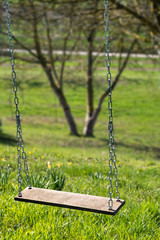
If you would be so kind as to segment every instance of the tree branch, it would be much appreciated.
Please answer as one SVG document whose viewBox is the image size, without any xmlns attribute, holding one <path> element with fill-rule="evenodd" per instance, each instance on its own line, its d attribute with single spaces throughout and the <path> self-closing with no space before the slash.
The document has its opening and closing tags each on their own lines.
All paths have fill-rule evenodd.
<svg viewBox="0 0 160 240">
<path fill-rule="evenodd" d="M 73 5 L 71 5 L 70 14 L 69 21 L 70 19 L 68 31 L 66 36 L 64 40 L 63 51 L 63 56 L 61 68 L 59 81 L 60 83 L 61 89 L 63 86 L 63 77 L 65 65 L 66 59 L 66 55 L 67 43 L 70 36 L 72 27 L 73 19 L 73 14 L 71 13 L 75 12 L 73 10 Z"/>
<path fill-rule="evenodd" d="M 21 47 L 27 51 L 29 52 L 27 53 L 30 53 L 33 57 L 38 58 L 36 54 L 29 48 L 18 40 L 13 34 L 12 37 L 17 44 Z M 2 31 L 0 31 L 1 34 L 6 35 L 8 34 Z"/>
<path fill-rule="evenodd" d="M 124 10 L 138 19 L 143 23 L 148 26 L 153 30 L 156 32 L 160 32 L 160 28 L 159 25 L 154 22 L 153 19 L 148 17 L 148 16 L 146 17 L 140 13 L 135 11 L 134 7 L 132 8 L 129 7 L 119 2 L 116 1 L 118 0 L 112 0 L 112 2 L 116 5 L 118 9 L 124 9 Z"/>
<path fill-rule="evenodd" d="M 42 67 L 46 70 L 47 67 L 46 60 L 42 53 L 40 41 L 39 34 L 38 36 L 37 21 L 36 11 L 35 9 L 34 2 L 33 0 L 29 0 L 32 11 L 33 17 L 33 27 L 34 37 L 35 47 L 37 52 L 37 56 L 39 60 L 41 63 Z"/>
<path fill-rule="evenodd" d="M 135 38 L 131 45 L 129 50 L 128 51 L 127 55 L 124 61 L 122 66 L 119 71 L 112 85 L 112 89 L 113 91 L 118 82 L 122 73 L 126 66 L 128 62 L 130 55 L 132 51 L 132 50 L 137 42 L 137 38 L 136 40 Z M 102 104 L 104 100 L 107 96 L 109 92 L 108 88 L 101 96 L 99 100 L 98 106 L 97 107 L 94 113 L 93 118 L 93 125 L 94 125 L 96 121 L 102 106 Z"/>
<path fill-rule="evenodd" d="M 48 45 L 48 51 L 50 62 L 52 69 L 54 75 L 58 85 L 59 79 L 58 81 L 58 76 L 55 68 L 53 55 L 53 51 L 51 38 L 50 33 L 50 28 L 48 19 L 46 11 L 46 7 L 45 3 L 43 3 L 44 9 L 44 17 L 46 25 L 46 30 Z"/>
</svg>

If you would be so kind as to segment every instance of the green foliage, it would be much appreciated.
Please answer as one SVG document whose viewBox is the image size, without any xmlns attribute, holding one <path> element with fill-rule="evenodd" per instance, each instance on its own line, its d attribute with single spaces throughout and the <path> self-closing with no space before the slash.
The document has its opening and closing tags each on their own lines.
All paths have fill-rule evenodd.
<svg viewBox="0 0 160 240">
<path fill-rule="evenodd" d="M 44 174 L 42 174 L 40 173 L 33 176 L 33 175 L 30 176 L 31 184 L 34 187 L 49 189 L 58 190 L 62 190 L 64 186 L 65 182 L 65 175 L 62 173 L 56 168 L 49 170 Z M 27 184 L 27 183 L 24 178 L 25 187 Z"/>
<path fill-rule="evenodd" d="M 49 174 L 50 178 L 50 183 L 48 187 L 52 189 L 58 190 L 62 190 L 64 186 L 65 182 L 65 175 L 63 173 L 59 173 L 61 172 L 56 169 L 58 168 L 53 168 L 55 169 L 51 170 Z"/>
<path fill-rule="evenodd" d="M 109 178 L 107 176 L 103 176 L 102 172 L 97 172 L 95 173 L 91 173 L 91 175 L 90 175 L 92 179 L 93 180 L 106 180 Z"/>
</svg>

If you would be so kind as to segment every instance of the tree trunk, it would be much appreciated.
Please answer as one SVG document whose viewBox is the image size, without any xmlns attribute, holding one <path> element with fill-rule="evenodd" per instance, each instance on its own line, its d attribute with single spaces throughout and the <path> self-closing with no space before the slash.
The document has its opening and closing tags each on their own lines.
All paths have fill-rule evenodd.
<svg viewBox="0 0 160 240">
<path fill-rule="evenodd" d="M 97 108 L 96 108 L 91 117 L 86 118 L 86 122 L 83 133 L 84 133 L 84 135 L 88 137 L 92 137 L 93 136 L 93 132 L 95 124 L 101 110 L 104 99 L 106 98 L 109 92 L 108 93 L 108 88 L 101 96 L 99 100 Z M 113 91 L 119 81 L 120 78 L 127 64 L 131 53 L 137 41 L 137 39 L 134 39 L 131 45 L 129 50 L 128 51 L 127 55 L 115 78 L 114 82 L 112 84 L 112 89 Z"/>
<path fill-rule="evenodd" d="M 93 59 L 92 55 L 93 47 L 94 29 L 93 31 L 92 29 L 88 37 L 88 64 L 87 81 L 87 115 L 91 117 L 93 113 L 94 109 L 93 102 Z"/>
<path fill-rule="evenodd" d="M 87 114 L 86 116 L 85 122 L 85 126 L 83 130 L 83 133 L 85 137 L 93 137 L 93 130 L 94 124 L 92 115 L 90 118 Z"/>
<path fill-rule="evenodd" d="M 56 86 L 54 82 L 52 74 L 51 69 L 46 69 L 45 67 L 45 71 L 46 73 L 51 86 L 51 87 L 56 94 L 62 107 L 67 121 L 69 126 L 70 132 L 72 135 L 77 136 L 81 136 L 78 133 L 76 124 L 73 117 L 69 106 L 65 97 L 61 88 Z"/>
<path fill-rule="evenodd" d="M 69 126 L 70 131 L 72 135 L 79 136 L 77 129 L 77 127 L 73 117 L 69 106 L 65 97 L 63 93 L 59 88 L 56 92 L 57 95 L 59 100 L 62 107 L 67 121 Z"/>
<path fill-rule="evenodd" d="M 87 106 L 86 113 L 85 126 L 83 130 L 83 134 L 86 136 L 92 137 L 93 136 L 92 127 L 88 128 L 88 124 L 89 122 L 91 126 L 91 121 L 93 114 L 94 110 L 94 106 L 93 85 L 93 57 L 92 53 L 93 49 L 93 44 L 95 31 L 96 30 L 92 29 L 89 34 L 87 39 L 88 43 L 88 63 L 87 80 Z"/>
<path fill-rule="evenodd" d="M 98 105 L 93 114 L 91 118 L 90 116 L 87 120 L 86 118 L 84 130 L 83 134 L 84 133 L 86 137 L 92 137 L 95 135 L 93 134 L 94 126 L 101 110 L 102 104 L 105 98 L 108 94 L 108 90 L 103 94 L 102 95 L 99 101 Z"/>
</svg>

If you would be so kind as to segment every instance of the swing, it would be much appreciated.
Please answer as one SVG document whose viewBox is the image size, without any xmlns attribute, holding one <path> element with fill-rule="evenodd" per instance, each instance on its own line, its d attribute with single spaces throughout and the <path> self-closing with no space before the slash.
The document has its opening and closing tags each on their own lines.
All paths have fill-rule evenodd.
<svg viewBox="0 0 160 240">
<path fill-rule="evenodd" d="M 105 23 L 106 49 L 107 56 L 106 57 L 106 63 L 108 71 L 107 74 L 108 88 L 109 102 L 108 100 L 109 118 L 109 123 L 108 127 L 109 131 L 109 181 L 109 192 L 110 196 L 109 198 L 105 197 L 95 196 L 76 193 L 67 192 L 51 190 L 31 187 L 27 162 L 24 147 L 21 128 L 20 114 L 19 107 L 19 102 L 17 94 L 17 87 L 15 67 L 15 62 L 13 52 L 13 48 L 12 39 L 13 37 L 11 29 L 11 20 L 9 12 L 9 5 L 8 0 L 5 0 L 5 7 L 7 18 L 8 31 L 9 43 L 9 49 L 11 57 L 12 74 L 14 98 L 14 101 L 16 109 L 15 114 L 16 112 L 17 135 L 18 143 L 17 142 L 18 160 L 18 183 L 19 193 L 14 199 L 17 201 L 19 201 L 40 204 L 53 206 L 73 209 L 105 214 L 111 215 L 115 215 L 125 203 L 125 201 L 120 199 L 118 187 L 117 172 L 116 161 L 115 146 L 113 130 L 112 102 L 112 98 L 111 79 L 110 67 L 111 63 L 109 53 L 110 55 L 109 25 L 108 0 L 104 0 L 105 13 L 104 16 Z M 24 162 L 24 166 L 27 179 L 28 187 L 21 192 L 21 183 L 22 179 L 21 172 L 21 160 L 25 161 Z M 112 182 L 113 176 L 113 172 L 114 172 L 116 192 L 116 198 L 114 199 L 112 198 L 113 190 Z"/>
</svg>

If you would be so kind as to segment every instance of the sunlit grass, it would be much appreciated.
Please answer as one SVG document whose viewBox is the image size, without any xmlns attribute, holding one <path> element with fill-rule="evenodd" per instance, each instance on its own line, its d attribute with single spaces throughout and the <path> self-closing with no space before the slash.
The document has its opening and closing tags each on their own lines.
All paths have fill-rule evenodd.
<svg viewBox="0 0 160 240">
<path fill-rule="evenodd" d="M 123 240 L 128 239 L 160 239 L 160 185 L 159 181 L 160 171 L 160 150 L 159 146 L 160 138 L 160 108 L 158 80 L 158 71 L 147 72 L 134 70 L 139 68 L 139 63 L 132 59 L 132 64 L 127 68 L 113 94 L 115 137 L 117 144 L 117 156 L 118 174 L 121 198 L 126 199 L 126 204 L 115 217 L 101 215 L 90 213 L 25 203 L 14 202 L 14 197 L 17 193 L 17 156 L 15 139 L 16 125 L 14 119 L 14 108 L 10 90 L 10 73 L 6 64 L 0 70 L 1 107 L 0 111 L 2 123 L 0 149 L 0 239 L 26 239 L 57 239 L 78 239 L 105 239 Z M 108 196 L 108 163 L 107 102 L 104 103 L 103 108 L 96 125 L 94 138 L 77 138 L 69 135 L 69 130 L 58 102 L 50 87 L 44 74 L 40 68 L 22 64 L 17 72 L 17 76 L 20 81 L 19 89 L 20 105 L 22 116 L 22 127 L 32 185 L 39 187 L 51 188 L 60 187 L 65 191 L 104 196 Z M 72 68 L 78 65 L 73 61 L 68 66 L 65 81 L 65 93 L 70 104 L 80 132 L 83 128 L 85 115 L 86 94 L 84 73 L 71 72 Z M 99 68 L 95 74 L 95 105 L 100 95 L 106 87 L 106 72 L 103 68 L 104 64 L 100 63 Z M 158 69 L 150 61 L 140 60 L 142 66 Z M 113 64 L 113 78 L 116 74 L 116 60 Z M 53 186 L 62 176 L 61 186 Z M 23 180 L 22 187 L 26 187 L 26 180 Z M 26 177 L 23 172 L 23 179 Z"/>
</svg>

